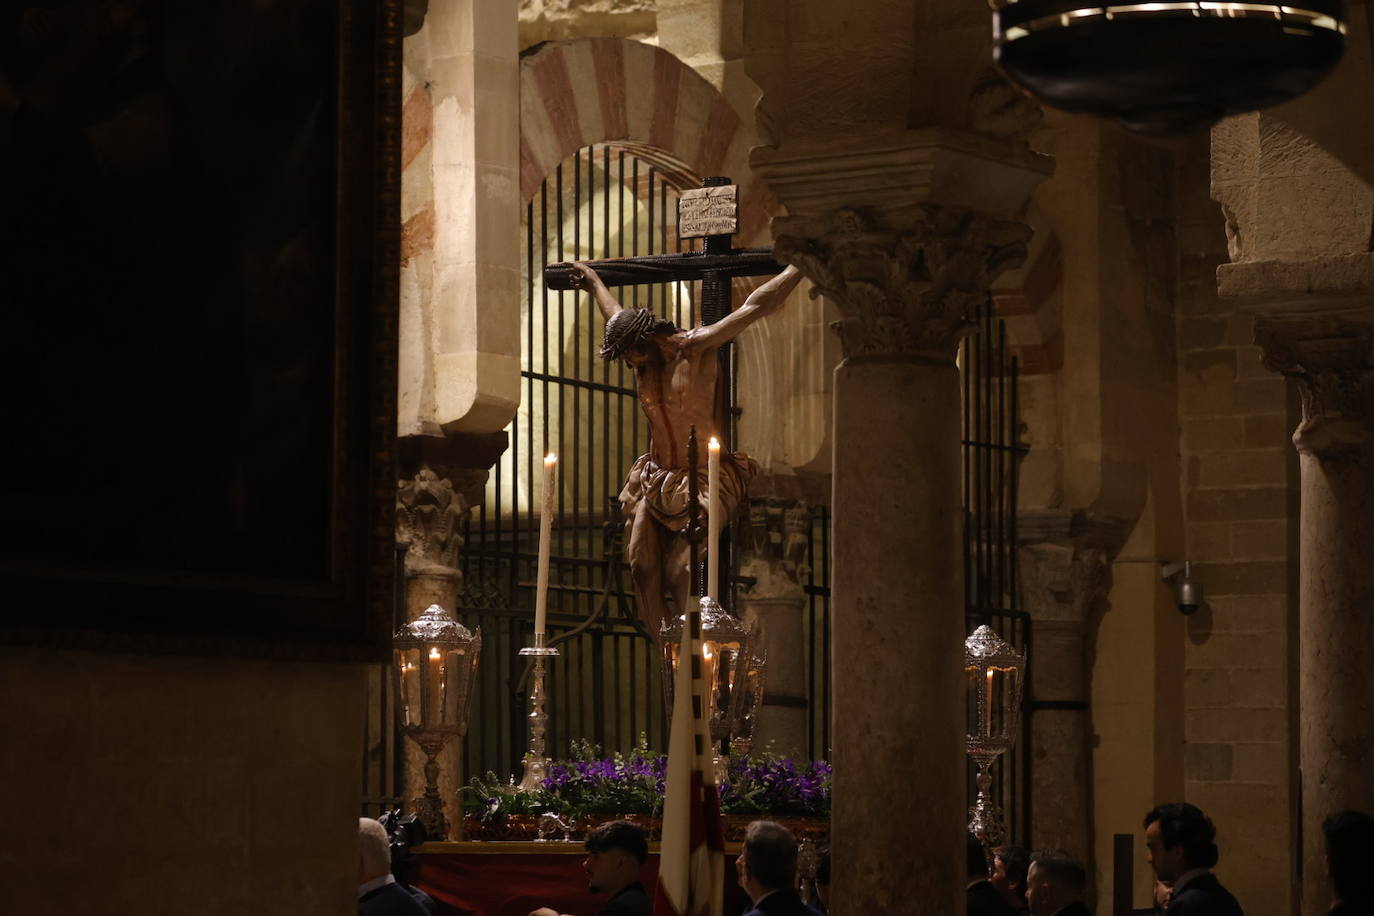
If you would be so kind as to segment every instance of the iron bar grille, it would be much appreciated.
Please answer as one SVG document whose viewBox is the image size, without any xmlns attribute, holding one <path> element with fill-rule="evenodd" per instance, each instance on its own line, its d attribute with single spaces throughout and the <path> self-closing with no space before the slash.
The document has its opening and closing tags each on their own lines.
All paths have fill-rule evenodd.
<svg viewBox="0 0 1374 916">
<path fill-rule="evenodd" d="M 547 753 L 556 758 L 568 755 L 579 738 L 600 746 L 605 753 L 632 748 L 642 735 L 653 748 L 667 747 L 659 665 L 653 642 L 639 628 L 630 576 L 621 559 L 622 524 L 617 497 L 629 466 L 648 449 L 648 431 L 635 397 L 633 376 L 621 361 L 606 363 L 597 354 L 605 323 L 589 294 L 545 290 L 541 270 L 547 263 L 692 250 L 676 237 L 676 201 L 685 181 L 626 149 L 600 144 L 579 151 L 547 177 L 523 213 L 522 403 L 508 430 L 510 445 L 492 472 L 484 503 L 469 520 L 462 556 L 465 585 L 460 612 L 467 626 L 481 625 L 487 641 L 466 746 L 466 772 L 514 773 L 528 743 L 525 719 L 528 678 L 517 649 L 531 642 L 543 455 L 558 453 L 560 477 L 552 544 L 548 604 L 549 637 L 563 653 L 549 665 Z M 644 307 L 685 327 L 696 322 L 699 291 L 693 283 L 664 283 L 621 288 L 614 292 L 626 307 Z"/>
<path fill-rule="evenodd" d="M 1019 459 L 1026 451 L 1019 438 L 1018 360 L 1008 352 L 1005 322 L 993 318 L 991 300 L 985 300 L 972 316 L 978 329 L 961 343 L 959 357 L 962 381 L 962 464 L 966 630 L 970 633 L 980 624 L 988 624 L 1005 641 L 1028 654 L 1031 649 L 1031 621 L 1028 613 L 1020 609 L 1017 562 L 1016 510 Z M 1008 843 L 1030 845 L 1031 787 L 1031 685 L 1028 665 L 1018 744 L 993 768 L 993 793 L 1008 825 Z M 968 796 L 971 804 L 976 795 L 975 766 L 968 764 Z"/>
<path fill-rule="evenodd" d="M 808 575 L 805 591 L 807 597 L 803 621 L 804 669 L 806 676 L 808 708 L 807 737 L 809 758 L 830 760 L 831 635 L 830 592 L 830 537 L 831 515 L 829 506 L 821 505 L 812 508 L 812 522 L 807 552 Z"/>
</svg>

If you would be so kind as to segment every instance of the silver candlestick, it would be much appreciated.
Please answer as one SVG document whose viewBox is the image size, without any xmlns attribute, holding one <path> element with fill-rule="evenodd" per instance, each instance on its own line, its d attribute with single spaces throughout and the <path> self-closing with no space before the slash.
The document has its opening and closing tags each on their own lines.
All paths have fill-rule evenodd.
<svg viewBox="0 0 1374 916">
<path fill-rule="evenodd" d="M 536 632 L 534 636 L 534 645 L 520 650 L 520 656 L 533 656 L 534 663 L 528 715 L 530 738 L 529 749 L 523 759 L 524 774 L 517 788 L 522 792 L 538 791 L 547 775 L 551 761 L 545 754 L 548 716 L 545 710 L 545 658 L 559 656 L 559 650 L 545 646 L 546 634 Z"/>
</svg>

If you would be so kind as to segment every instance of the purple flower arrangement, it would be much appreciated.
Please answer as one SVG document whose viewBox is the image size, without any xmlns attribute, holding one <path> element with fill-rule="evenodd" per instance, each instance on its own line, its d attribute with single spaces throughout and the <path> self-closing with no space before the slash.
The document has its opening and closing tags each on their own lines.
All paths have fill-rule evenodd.
<svg viewBox="0 0 1374 916">
<path fill-rule="evenodd" d="M 789 816 L 829 817 L 830 807 L 832 768 L 825 760 L 818 760 L 798 765 L 791 759 L 767 754 L 748 758 L 732 758 L 727 778 L 720 788 L 722 811 L 727 814 Z"/>
<path fill-rule="evenodd" d="M 508 815 L 554 813 L 567 817 L 615 814 L 661 815 L 667 757 L 648 749 L 643 741 L 630 753 L 599 757 L 599 749 L 584 742 L 574 744 L 575 757 L 553 763 L 540 791 L 514 794 L 489 772 L 485 780 L 474 778 L 468 788 L 471 807 L 479 808 L 483 822 L 498 822 Z M 829 817 L 832 769 L 828 763 L 820 760 L 799 764 L 790 759 L 767 753 L 759 756 L 732 758 L 726 780 L 720 787 L 721 808 L 724 814 L 816 817 Z"/>
</svg>

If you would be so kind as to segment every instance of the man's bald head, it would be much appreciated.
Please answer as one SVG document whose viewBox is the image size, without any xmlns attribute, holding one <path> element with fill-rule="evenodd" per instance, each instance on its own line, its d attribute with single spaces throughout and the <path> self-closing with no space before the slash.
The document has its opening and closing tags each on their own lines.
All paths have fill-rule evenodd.
<svg viewBox="0 0 1374 916">
<path fill-rule="evenodd" d="M 390 841 L 385 827 L 375 819 L 362 817 L 359 820 L 358 841 L 359 863 L 359 884 L 390 874 Z"/>
</svg>

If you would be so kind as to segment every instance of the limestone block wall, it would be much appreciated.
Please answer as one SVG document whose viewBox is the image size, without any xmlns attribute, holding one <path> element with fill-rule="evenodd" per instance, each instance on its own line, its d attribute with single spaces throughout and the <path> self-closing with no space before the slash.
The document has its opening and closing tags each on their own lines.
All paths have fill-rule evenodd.
<svg viewBox="0 0 1374 916">
<path fill-rule="evenodd" d="M 5 648 L 0 653 L 0 781 L 6 788 L 7 839 L 0 846 L 0 913 L 270 914 L 351 914 L 356 912 L 358 784 L 364 693 L 363 666 L 154 657 Z"/>
<path fill-rule="evenodd" d="M 1251 916 L 1294 912 L 1294 811 L 1296 684 L 1296 454 L 1289 441 L 1295 405 L 1283 379 L 1260 366 L 1259 349 L 1252 344 L 1252 318 L 1216 296 L 1216 267 L 1228 257 L 1220 208 L 1208 198 L 1208 159 L 1203 141 L 1193 155 L 1180 156 L 1178 333 L 1181 451 L 1188 556 L 1193 562 L 1193 575 L 1206 589 L 1206 605 L 1188 621 L 1185 651 L 1185 796 L 1214 818 L 1222 857 L 1217 872 Z"/>
<path fill-rule="evenodd" d="M 583 37 L 613 37 L 643 40 L 651 38 L 656 30 L 656 1 L 652 0 L 519 0 L 519 34 L 521 50 L 542 42 Z"/>
<path fill-rule="evenodd" d="M 507 425 L 519 401 L 519 144 L 516 24 L 504 0 L 476 0 L 470 3 L 430 4 L 422 29 L 405 39 L 402 80 L 402 255 L 399 330 L 398 432 L 401 436 L 497 432 Z"/>
</svg>

